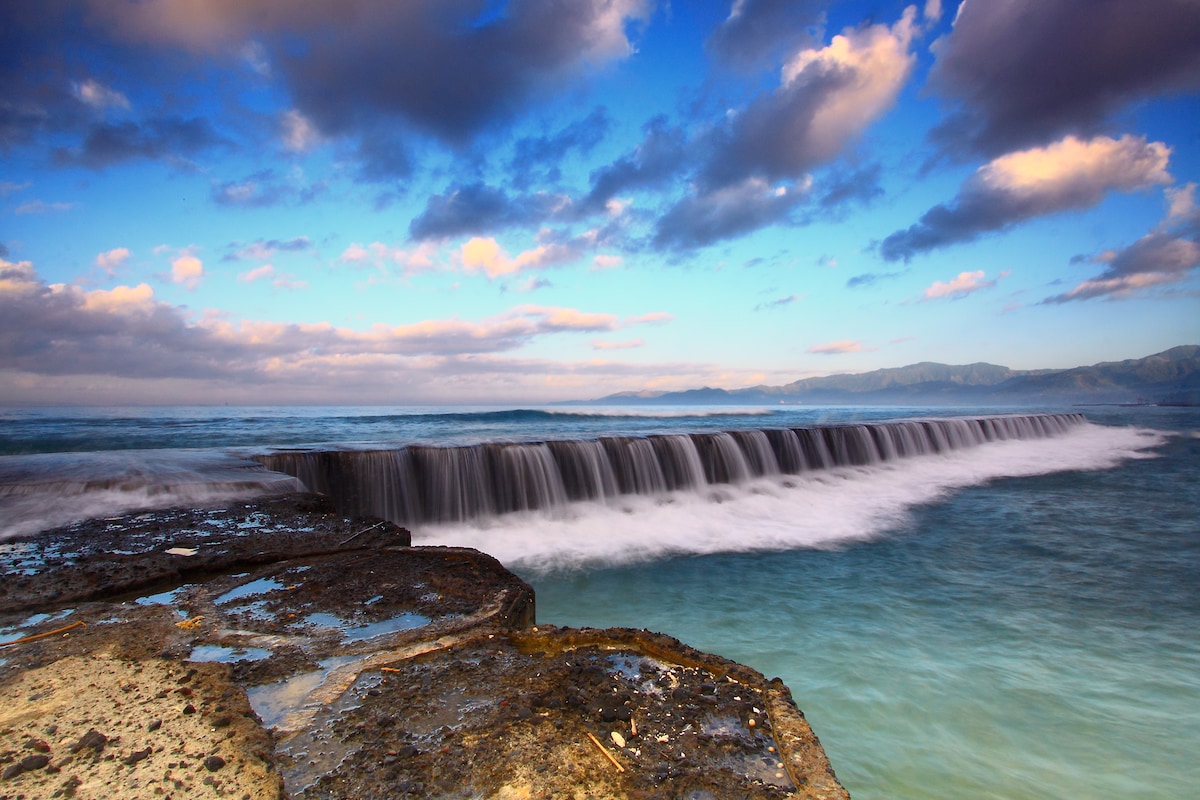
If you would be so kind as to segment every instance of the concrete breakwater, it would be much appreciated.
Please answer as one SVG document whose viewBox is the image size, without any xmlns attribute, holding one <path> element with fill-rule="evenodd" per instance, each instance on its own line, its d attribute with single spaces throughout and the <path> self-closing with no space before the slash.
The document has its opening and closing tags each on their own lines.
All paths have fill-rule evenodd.
<svg viewBox="0 0 1200 800">
<path fill-rule="evenodd" d="M 847 798 L 788 688 L 748 668 L 645 630 L 568 630 L 536 623 L 534 591 L 487 555 L 462 548 L 411 547 L 407 532 L 383 520 L 345 517 L 315 495 L 294 495 L 209 509 L 175 509 L 83 523 L 0 545 L 0 796 L 219 797 L 744 797 Z"/>
</svg>

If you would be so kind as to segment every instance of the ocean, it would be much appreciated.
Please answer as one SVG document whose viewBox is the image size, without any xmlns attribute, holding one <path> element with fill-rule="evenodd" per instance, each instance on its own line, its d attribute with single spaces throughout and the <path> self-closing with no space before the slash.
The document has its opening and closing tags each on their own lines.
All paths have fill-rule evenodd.
<svg viewBox="0 0 1200 800">
<path fill-rule="evenodd" d="M 418 544 L 472 545 L 497 557 L 536 588 L 539 621 L 563 625 L 645 627 L 783 678 L 814 727 L 840 778 L 855 798 L 1183 798 L 1200 786 L 1200 490 L 1200 409 L 1139 407 L 1050 408 L 1046 418 L 1024 410 L 959 408 L 624 408 L 578 409 L 206 408 L 0 410 L 0 540 L 80 519 L 152 507 L 228 500 L 317 483 L 362 506 L 403 518 Z"/>
</svg>

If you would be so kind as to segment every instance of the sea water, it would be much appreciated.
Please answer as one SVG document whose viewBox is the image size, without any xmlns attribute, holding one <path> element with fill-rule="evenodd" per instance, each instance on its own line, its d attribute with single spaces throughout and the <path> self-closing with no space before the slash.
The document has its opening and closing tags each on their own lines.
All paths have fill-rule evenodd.
<svg viewBox="0 0 1200 800">
<path fill-rule="evenodd" d="M 820 737 L 840 777 L 855 798 L 1173 798 L 1194 796 L 1200 778 L 1200 488 L 1200 412 L 1194 409 L 1083 409 L 1091 421 L 1050 439 L 1002 441 L 940 455 L 709 486 L 700 491 L 637 496 L 413 528 L 416 543 L 470 544 L 493 554 L 535 585 L 539 620 L 558 624 L 646 627 L 785 679 Z M 46 409 L 0 413 L 0 489 L 0 537 L 87 515 L 274 491 L 294 479 L 264 470 L 254 454 L 292 449 L 367 448 L 728 430 L 991 413 L 996 409 L 641 409 L 637 410 L 199 409 Z"/>
</svg>

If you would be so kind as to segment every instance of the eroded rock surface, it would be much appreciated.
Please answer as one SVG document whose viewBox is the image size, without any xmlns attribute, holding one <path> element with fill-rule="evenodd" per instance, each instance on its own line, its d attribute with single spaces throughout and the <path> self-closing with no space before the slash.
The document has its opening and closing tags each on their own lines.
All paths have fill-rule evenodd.
<svg viewBox="0 0 1200 800">
<path fill-rule="evenodd" d="M 0 548 L 0 797 L 299 797 L 323 798 L 496 797 L 846 798 L 817 740 L 781 682 L 661 635 L 635 630 L 582 630 L 535 626 L 533 590 L 489 556 L 467 549 L 410 547 L 407 532 L 379 520 L 345 520 L 315 496 L 300 495 L 218 509 L 179 510 L 84 523 Z"/>
</svg>

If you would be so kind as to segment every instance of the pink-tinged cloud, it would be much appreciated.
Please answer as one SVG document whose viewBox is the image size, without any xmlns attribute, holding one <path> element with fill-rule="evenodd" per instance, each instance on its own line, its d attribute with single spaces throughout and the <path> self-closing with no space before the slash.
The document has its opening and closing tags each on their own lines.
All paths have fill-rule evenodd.
<svg viewBox="0 0 1200 800">
<path fill-rule="evenodd" d="M 1191 183 L 1165 191 L 1168 208 L 1166 216 L 1152 231 L 1127 247 L 1104 251 L 1091 258 L 1090 262 L 1107 265 L 1102 273 L 1079 284 L 1068 292 L 1047 298 L 1042 303 L 1053 304 L 1099 298 L 1119 300 L 1145 295 L 1154 288 L 1182 282 L 1200 268 L 1200 210 L 1195 201 L 1196 184 Z"/>
<path fill-rule="evenodd" d="M 809 347 L 806 352 L 815 354 L 834 355 L 861 352 L 867 349 L 861 342 L 854 340 L 841 340 Z"/>
<path fill-rule="evenodd" d="M 72 85 L 73 93 L 77 99 L 94 109 L 101 111 L 113 108 L 129 110 L 130 106 L 129 101 L 125 95 L 90 78 Z"/>
<path fill-rule="evenodd" d="M 948 282 L 936 281 L 924 291 L 923 298 L 927 300 L 949 297 L 958 299 L 980 290 L 996 286 L 996 280 L 985 281 L 985 271 L 978 270 L 970 272 L 963 272 Z"/>
<path fill-rule="evenodd" d="M 171 280 L 184 286 L 189 290 L 193 290 L 198 286 L 204 275 L 204 268 L 200 259 L 190 254 L 185 254 L 178 257 L 171 262 Z"/>
<path fill-rule="evenodd" d="M 578 247 L 571 243 L 553 243 L 543 244 L 512 257 L 508 256 L 495 239 L 490 237 L 473 237 L 461 246 L 459 256 L 464 271 L 476 273 L 481 272 L 491 279 L 514 275 L 527 270 L 538 270 L 560 265 L 577 257 L 579 253 Z"/>
<path fill-rule="evenodd" d="M 1133 192 L 1172 182 L 1167 170 L 1171 149 L 1161 142 L 1147 142 L 1145 138 L 1127 135 L 1117 139 L 1101 136 L 1086 140 L 1070 136 L 1045 147 L 1037 147 L 1000 156 L 979 169 L 962 186 L 953 202 L 932 207 L 910 228 L 890 234 L 879 246 L 885 260 L 908 260 L 916 254 L 958 243 L 969 242 L 988 232 L 1001 231 L 1040 216 L 1095 207 L 1111 192 Z"/>
<path fill-rule="evenodd" d="M 641 337 L 636 339 L 612 342 L 599 340 L 592 342 L 593 349 L 602 351 L 632 349 L 643 347 L 645 343 Z"/>
<path fill-rule="evenodd" d="M 97 255 L 95 262 L 96 266 L 104 270 L 110 274 L 128 260 L 131 254 L 128 248 L 118 247 Z"/>
</svg>

